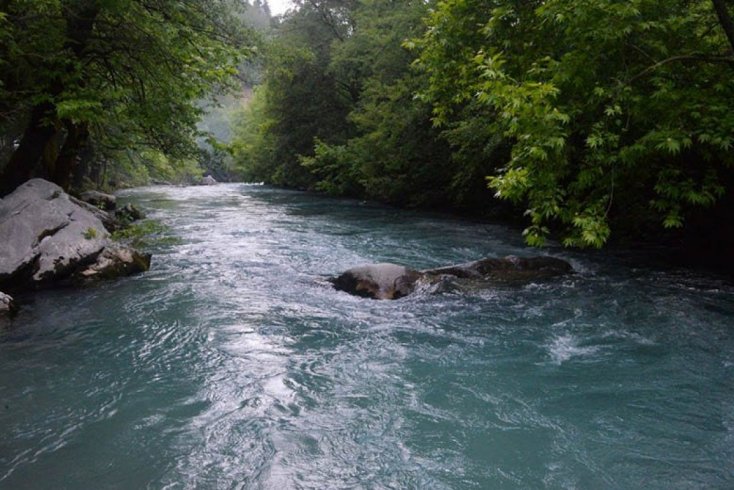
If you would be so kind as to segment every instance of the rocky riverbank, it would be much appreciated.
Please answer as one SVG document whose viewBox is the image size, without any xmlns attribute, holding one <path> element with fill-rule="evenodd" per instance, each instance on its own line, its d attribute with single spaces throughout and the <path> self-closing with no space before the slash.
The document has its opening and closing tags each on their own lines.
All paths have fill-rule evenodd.
<svg viewBox="0 0 734 490">
<path fill-rule="evenodd" d="M 13 292 L 62 285 L 75 285 L 86 284 L 99 280 L 129 275 L 147 270 L 150 265 L 150 255 L 113 241 L 110 234 L 132 220 L 143 216 L 138 209 L 127 206 L 116 212 L 114 197 L 96 193 L 86 196 L 99 207 L 68 195 L 59 186 L 41 179 L 33 179 L 20 186 L 12 193 L 0 200 L 0 291 Z"/>
</svg>

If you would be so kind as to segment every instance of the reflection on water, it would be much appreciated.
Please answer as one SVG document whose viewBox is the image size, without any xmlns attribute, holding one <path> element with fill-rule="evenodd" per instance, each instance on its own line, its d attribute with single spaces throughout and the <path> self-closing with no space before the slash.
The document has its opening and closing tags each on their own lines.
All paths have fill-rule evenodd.
<svg viewBox="0 0 734 490">
<path fill-rule="evenodd" d="M 157 245 L 151 272 L 88 290 L 49 291 L 30 296 L 12 328 L 0 334 L 0 488 L 731 488 L 734 484 L 734 290 L 725 280 L 684 271 L 646 268 L 630 257 L 576 254 L 553 247 L 545 252 L 571 260 L 577 275 L 525 286 L 465 287 L 388 302 L 364 300 L 329 289 L 321 278 L 361 263 L 391 261 L 421 269 L 493 256 L 537 253 L 524 248 L 516 229 L 254 186 L 220 185 L 194 188 L 155 187 L 127 191 L 123 196 L 149 209 L 180 240 Z"/>
</svg>

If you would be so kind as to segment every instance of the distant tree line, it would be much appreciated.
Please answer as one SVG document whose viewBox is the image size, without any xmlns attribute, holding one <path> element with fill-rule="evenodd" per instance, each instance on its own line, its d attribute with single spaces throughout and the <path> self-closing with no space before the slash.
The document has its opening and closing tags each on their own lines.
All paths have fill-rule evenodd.
<svg viewBox="0 0 734 490">
<path fill-rule="evenodd" d="M 723 0 L 633 0 L 618 2 L 603 0 L 303 0 L 277 27 L 264 53 L 263 83 L 256 89 L 253 100 L 237 120 L 232 151 L 246 178 L 280 185 L 380 200 L 402 206 L 447 207 L 486 214 L 509 206 L 526 221 L 525 238 L 538 246 L 552 235 L 567 245 L 601 247 L 614 234 L 631 237 L 686 228 L 711 233 L 731 227 L 729 213 L 734 207 L 734 27 L 731 7 Z"/>
</svg>

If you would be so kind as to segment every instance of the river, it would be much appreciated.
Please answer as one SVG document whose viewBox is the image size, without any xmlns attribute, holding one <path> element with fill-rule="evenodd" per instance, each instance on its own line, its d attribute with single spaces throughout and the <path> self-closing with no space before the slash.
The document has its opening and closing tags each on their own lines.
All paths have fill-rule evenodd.
<svg viewBox="0 0 734 490">
<path fill-rule="evenodd" d="M 169 228 L 168 238 L 153 245 L 153 265 L 149 273 L 106 283 L 95 289 L 45 291 L 22 299 L 25 306 L 10 329 L 0 332 L 0 489 L 213 488 L 280 489 L 293 488 L 567 489 L 734 488 L 734 286 L 723 278 L 667 267 L 621 253 L 575 253 L 552 246 L 545 252 L 571 261 L 575 275 L 523 285 L 469 286 L 438 293 L 422 293 L 396 301 L 369 301 L 330 289 L 321 278 L 361 263 L 388 261 L 423 269 L 491 256 L 538 254 L 523 246 L 519 232 L 507 227 L 257 186 L 229 184 L 206 187 L 149 187 L 122 192 L 122 199 L 138 203 Z"/>
</svg>

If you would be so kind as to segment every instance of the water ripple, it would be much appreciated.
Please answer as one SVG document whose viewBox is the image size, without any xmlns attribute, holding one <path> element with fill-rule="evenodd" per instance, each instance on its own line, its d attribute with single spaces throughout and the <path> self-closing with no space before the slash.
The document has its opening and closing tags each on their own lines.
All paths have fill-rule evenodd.
<svg viewBox="0 0 734 490">
<path fill-rule="evenodd" d="M 195 188 L 155 187 L 125 191 L 120 200 L 134 200 L 169 226 L 177 242 L 153 246 L 154 266 L 147 274 L 106 284 L 97 289 L 49 291 L 21 299 L 27 303 L 11 329 L 0 333 L 0 488 L 597 488 L 731 488 L 734 484 L 734 330 L 734 287 L 726 279 L 679 270 L 655 269 L 623 255 L 582 254 L 551 247 L 548 252 L 572 261 L 576 275 L 519 286 L 464 283 L 391 302 L 369 301 L 332 290 L 323 278 L 359 263 L 391 261 L 422 269 L 489 256 L 533 254 L 512 230 L 499 226 L 255 186 L 221 185 Z"/>
</svg>

